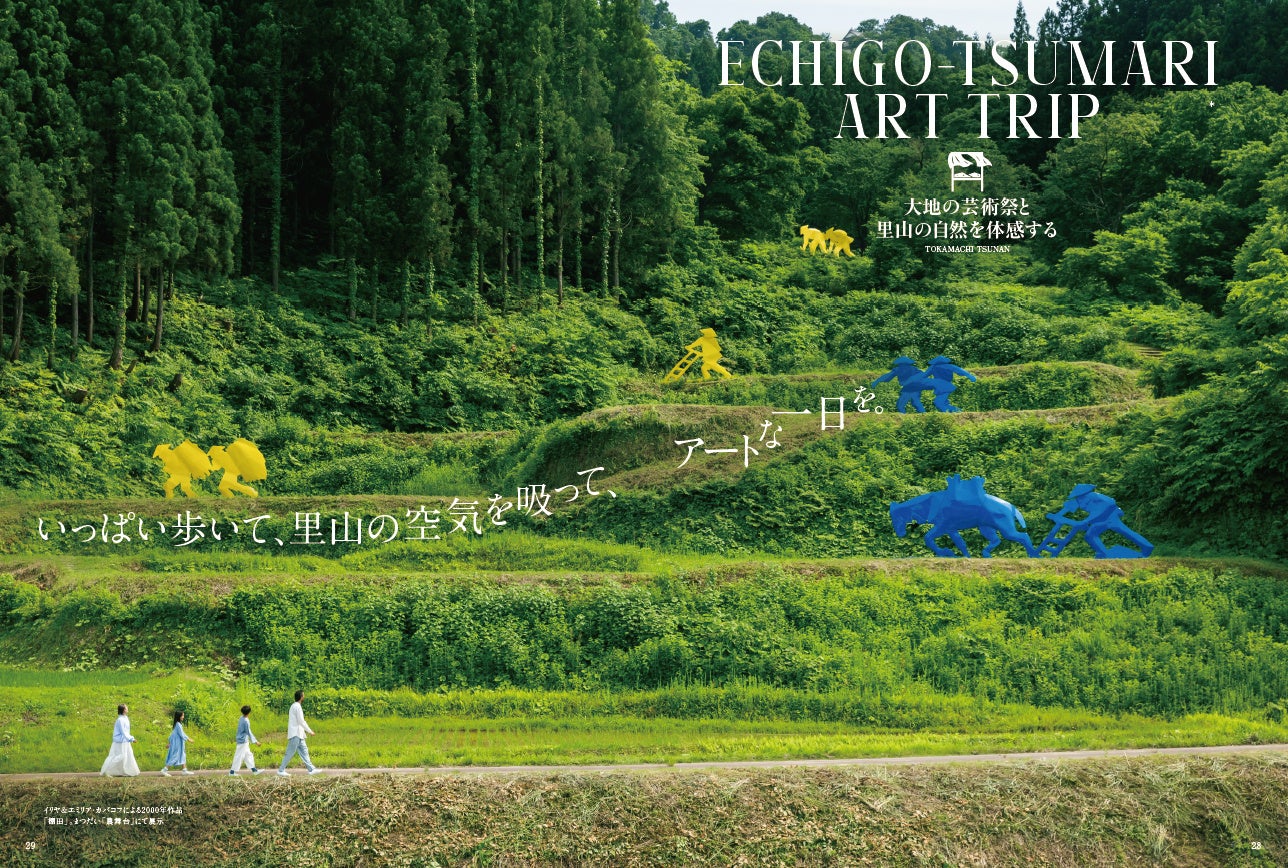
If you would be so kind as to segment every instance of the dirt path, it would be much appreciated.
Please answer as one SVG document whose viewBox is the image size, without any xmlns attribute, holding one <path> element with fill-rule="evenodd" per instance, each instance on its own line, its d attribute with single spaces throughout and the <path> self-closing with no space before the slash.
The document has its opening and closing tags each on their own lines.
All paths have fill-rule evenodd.
<svg viewBox="0 0 1288 868">
<path fill-rule="evenodd" d="M 1288 744 L 1245 745 L 1119 749 L 885 757 L 838 759 L 806 759 L 698 762 L 576 765 L 458 766 L 390 768 L 324 768 L 324 773 L 315 777 L 385 774 L 470 775 L 573 774 L 721 769 L 778 768 L 798 767 L 807 768 L 1026 762 L 1044 762 L 1133 757 L 1202 756 L 1242 754 L 1288 753 Z M 24 781 L 93 778 L 100 776 L 93 772 L 64 772 L 57 773 L 1 774 L 0 783 Z M 227 769 L 196 771 L 194 776 L 228 777 Z M 267 780 L 279 780 L 275 768 L 266 768 L 258 777 Z M 290 777 L 309 777 L 297 763 L 290 771 Z M 159 772 L 143 772 L 142 777 L 160 778 Z M 171 773 L 176 782 L 189 777 L 178 773 Z M 243 771 L 238 777 L 251 777 L 250 773 Z"/>
</svg>

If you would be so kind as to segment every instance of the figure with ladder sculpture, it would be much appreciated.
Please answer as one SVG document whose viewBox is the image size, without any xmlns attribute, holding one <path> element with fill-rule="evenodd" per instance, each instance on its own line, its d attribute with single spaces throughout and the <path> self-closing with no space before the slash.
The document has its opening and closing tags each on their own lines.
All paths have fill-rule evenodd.
<svg viewBox="0 0 1288 868">
<path fill-rule="evenodd" d="M 701 374 L 704 379 L 710 379 L 713 371 L 726 378 L 733 376 L 720 363 L 722 351 L 713 328 L 703 328 L 700 332 L 700 337 L 686 347 L 686 354 L 663 379 L 663 384 L 683 379 L 689 369 L 697 360 L 702 359 Z"/>
<path fill-rule="evenodd" d="M 1124 513 L 1113 498 L 1095 491 L 1094 484 L 1082 483 L 1074 487 L 1059 511 L 1046 516 L 1055 523 L 1038 548 L 1043 556 L 1057 557 L 1079 532 L 1083 533 L 1096 558 L 1145 558 L 1153 552 L 1153 545 L 1141 535 L 1130 528 L 1122 520 Z M 1139 550 L 1122 545 L 1105 546 L 1101 539 L 1102 534 L 1110 531 L 1116 532 L 1138 546 Z M 1080 513 L 1086 517 L 1077 518 Z"/>
</svg>

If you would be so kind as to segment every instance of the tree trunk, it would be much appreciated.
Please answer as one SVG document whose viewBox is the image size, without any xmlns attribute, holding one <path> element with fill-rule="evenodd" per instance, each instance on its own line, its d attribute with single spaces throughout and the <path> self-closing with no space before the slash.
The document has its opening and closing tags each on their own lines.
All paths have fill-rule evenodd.
<svg viewBox="0 0 1288 868">
<path fill-rule="evenodd" d="M 89 220 L 88 235 L 87 304 L 87 317 L 86 340 L 87 346 L 92 348 L 94 339 L 95 321 L 94 274 L 93 212 L 91 207 L 91 215 Z"/>
<path fill-rule="evenodd" d="M 79 308 L 80 288 L 78 282 L 71 287 L 71 331 L 70 360 L 74 362 L 77 359 L 78 347 L 80 336 L 79 321 L 80 317 Z"/>
<path fill-rule="evenodd" d="M 138 316 L 138 320 L 146 327 L 151 301 L 152 284 L 143 276 L 140 308 Z"/>
<path fill-rule="evenodd" d="M 129 321 L 138 321 L 140 313 L 140 307 L 142 280 L 141 269 L 141 262 L 136 259 L 135 274 L 135 283 L 127 317 Z"/>
<path fill-rule="evenodd" d="M 270 262 L 272 298 L 270 302 L 272 311 L 277 309 L 279 297 L 281 254 L 283 175 L 282 171 L 283 153 L 282 126 L 282 25 L 271 11 L 272 25 L 272 96 L 270 132 L 271 137 L 270 174 Z"/>
<path fill-rule="evenodd" d="M 154 331 L 151 352 L 158 353 L 162 345 L 164 301 L 165 295 L 164 285 L 165 273 L 163 269 L 156 291 L 157 296 L 156 303 Z M 170 274 L 171 291 L 173 291 L 173 270 Z"/>
<path fill-rule="evenodd" d="M 469 108 L 470 126 L 468 215 L 471 236 L 470 283 L 473 295 L 472 301 L 474 326 L 478 326 L 478 312 L 481 290 L 481 277 L 482 265 L 480 245 L 480 174 L 484 139 L 478 80 L 479 62 L 478 29 L 474 0 L 468 0 L 468 20 Z"/>
<path fill-rule="evenodd" d="M 281 252 L 281 228 L 282 164 L 282 106 L 280 73 L 281 63 L 279 34 L 273 90 L 271 129 L 272 144 L 270 193 L 272 197 L 270 235 L 271 288 L 275 305 L 278 296 Z"/>
<path fill-rule="evenodd" d="M 404 259 L 404 279 L 401 294 L 400 305 L 399 326 L 404 329 L 408 326 L 408 310 L 411 282 L 411 272 L 409 260 Z"/>
<path fill-rule="evenodd" d="M 244 216 L 240 234 L 245 239 L 243 259 L 243 273 L 255 274 L 256 264 L 255 237 L 257 229 L 255 218 L 256 211 L 253 194 L 247 197 L 247 210 L 243 212 Z"/>
<path fill-rule="evenodd" d="M 57 310 L 58 291 L 59 287 L 57 277 L 50 279 L 49 291 L 48 314 L 47 366 L 50 371 L 54 370 L 54 361 L 57 333 L 57 324 L 56 320 Z"/>
<path fill-rule="evenodd" d="M 433 323 L 435 292 L 436 271 L 434 262 L 431 260 L 428 264 L 428 270 L 426 276 L 426 285 L 427 289 L 426 298 L 426 338 L 431 341 L 433 337 Z"/>
<path fill-rule="evenodd" d="M 507 230 L 501 229 L 501 240 L 499 252 L 500 256 L 501 288 L 502 311 L 504 312 L 508 295 L 508 282 L 510 265 L 509 260 L 510 258 L 508 232 Z"/>
<path fill-rule="evenodd" d="M 561 228 L 558 243 L 557 289 L 558 297 L 558 306 L 562 307 L 563 300 L 564 278 L 564 233 Z"/>
<path fill-rule="evenodd" d="M 584 286 L 583 279 L 583 247 L 584 217 L 578 207 L 575 229 L 574 260 L 574 284 L 579 290 Z"/>
<path fill-rule="evenodd" d="M 611 233 L 609 209 L 607 207 L 603 215 L 601 261 L 602 295 L 608 297 L 610 284 L 610 274 L 609 269 L 610 259 Z"/>
<path fill-rule="evenodd" d="M 520 300 L 520 304 L 525 296 L 523 285 L 522 268 L 523 234 L 519 232 L 516 238 L 514 260 L 515 258 L 514 266 L 516 295 Z"/>
<path fill-rule="evenodd" d="M 503 315 L 507 313 L 509 289 L 508 281 L 510 265 L 509 260 L 508 231 L 502 229 L 501 234 L 500 257 L 501 285 L 500 291 L 501 311 Z"/>
<path fill-rule="evenodd" d="M 379 279 L 379 259 L 373 265 L 372 273 L 371 294 L 371 319 L 373 323 L 378 323 Z"/>
<path fill-rule="evenodd" d="M 115 316 L 116 321 L 115 327 L 113 348 L 109 363 L 110 368 L 114 370 L 120 370 L 122 366 L 127 314 L 128 280 L 128 265 L 123 260 L 118 266 L 119 277 L 118 295 Z"/>
<path fill-rule="evenodd" d="M 620 207 L 620 195 L 614 196 L 612 212 L 614 224 L 613 255 L 612 269 L 613 273 L 613 288 L 615 293 L 620 290 L 619 265 L 622 229 Z"/>
<path fill-rule="evenodd" d="M 349 259 L 349 292 L 347 313 L 348 319 L 352 322 L 356 320 L 357 291 L 358 278 L 356 260 L 352 255 Z"/>
<path fill-rule="evenodd" d="M 538 309 L 543 308 L 545 267 L 545 221 L 544 172 L 544 89 L 542 81 L 538 76 L 536 100 L 536 134 L 537 140 L 536 163 L 536 216 L 535 220 L 536 240 L 536 261 L 537 301 Z"/>
<path fill-rule="evenodd" d="M 250 217 L 251 199 L 250 190 L 252 184 L 248 181 L 239 186 L 239 200 L 241 217 L 234 251 L 231 277 L 244 277 L 247 262 L 246 253 L 246 234 Z"/>
<path fill-rule="evenodd" d="M 24 320 L 24 300 L 28 279 L 28 272 L 20 271 L 15 297 L 15 319 L 13 339 L 9 355 L 10 362 L 16 362 L 20 359 L 23 326 Z"/>
<path fill-rule="evenodd" d="M 6 272 L 6 256 L 0 253 L 0 359 L 4 359 L 5 323 L 5 297 L 7 293 L 8 280 Z"/>
</svg>

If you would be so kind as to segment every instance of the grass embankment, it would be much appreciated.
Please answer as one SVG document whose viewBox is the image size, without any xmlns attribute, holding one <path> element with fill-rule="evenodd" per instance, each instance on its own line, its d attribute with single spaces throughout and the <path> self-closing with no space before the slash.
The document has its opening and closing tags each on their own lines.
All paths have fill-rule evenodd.
<svg viewBox="0 0 1288 868">
<path fill-rule="evenodd" d="M 959 389 L 961 414 L 858 414 L 850 397 L 844 432 L 834 407 L 823 431 L 818 392 L 844 398 L 850 375 L 765 376 L 662 390 L 666 398 L 691 393 L 713 404 L 655 404 L 606 408 L 516 434 L 430 435 L 348 433 L 339 437 L 293 425 L 265 430 L 261 444 L 272 471 L 259 499 L 121 497 L 87 500 L 14 499 L 0 507 L 0 552 L 10 554 L 88 554 L 176 550 L 369 558 L 397 568 L 415 568 L 418 562 L 449 570 L 479 557 L 451 549 L 477 527 L 484 536 L 508 536 L 521 529 L 551 537 L 599 539 L 666 553 L 827 557 L 928 557 L 929 551 L 916 534 L 896 538 L 888 514 L 889 503 L 943 488 L 949 474 L 984 475 L 988 490 L 1019 507 L 1036 542 L 1051 525 L 1045 514 L 1056 510 L 1076 484 L 1091 480 L 1123 506 L 1128 523 L 1155 542 L 1157 554 L 1187 554 L 1194 532 L 1170 515 L 1151 515 L 1150 502 L 1128 484 L 1141 431 L 1152 430 L 1162 406 L 1144 397 L 1134 371 L 1098 363 L 1053 363 L 998 368 Z M 530 557 L 532 545 L 499 543 L 492 549 L 500 569 L 553 570 L 558 557 Z M 158 493 L 165 476 L 158 461 L 149 458 L 135 463 L 131 482 Z M 360 544 L 344 523 L 346 513 L 363 521 L 385 516 Z M 550 499 L 546 514 L 523 501 L 532 485 L 542 485 Z M 302 517 L 316 515 L 320 530 L 308 547 L 299 545 Z M 438 526 L 428 532 L 414 515 L 422 508 L 440 510 Z M 810 416 L 770 415 L 773 406 L 812 410 Z M 179 529 L 177 517 L 205 525 L 195 534 Z M 1079 538 L 1065 556 L 1086 556 L 1091 552 Z M 630 572 L 638 553 L 609 567 Z M 1005 542 L 999 555 L 1023 552 L 1017 543 Z M 977 554 L 983 544 L 972 530 L 967 539 Z M 765 401 L 755 406 L 717 404 L 721 402 Z M 197 485 L 210 494 L 214 476 Z M 584 472 L 603 467 L 591 481 Z"/>
<path fill-rule="evenodd" d="M 704 448 L 741 447 L 744 434 L 756 445 L 765 413 L 744 408 L 655 407 L 604 411 L 567 423 L 556 423 L 504 459 L 506 482 L 461 494 L 456 515 L 449 514 L 452 499 L 434 495 L 301 495 L 244 499 L 125 499 L 11 502 L 0 513 L 0 553 L 44 555 L 187 550 L 208 553 L 232 551 L 329 557 L 359 555 L 380 561 L 402 548 L 406 567 L 441 558 L 447 542 L 473 536 L 474 513 L 483 537 L 506 536 L 524 528 L 548 537 L 592 538 L 670 553 L 828 557 L 924 557 L 930 554 L 916 532 L 899 539 L 890 524 L 889 503 L 943 488 L 950 473 L 985 476 L 988 490 L 1010 501 L 1025 514 L 1032 539 L 1038 542 L 1051 524 L 1044 514 L 1056 510 L 1076 484 L 1091 479 L 1111 496 L 1119 493 L 1131 457 L 1125 454 L 1129 430 L 1153 424 L 1148 412 L 1125 406 L 1106 415 L 1105 409 L 1028 411 L 995 418 L 992 413 L 902 417 L 892 413 L 849 420 L 845 432 L 820 432 L 817 417 L 790 417 L 776 450 L 760 444 L 759 455 L 706 455 Z M 1187 532 L 1168 516 L 1147 520 L 1147 504 L 1120 497 L 1128 523 L 1156 543 L 1158 555 L 1187 552 L 1169 542 Z M 517 489 L 540 482 L 551 496 L 548 516 L 530 516 L 519 503 Z M 522 546 L 501 550 L 513 569 L 553 569 L 551 558 L 522 565 Z M 343 525 L 346 511 L 353 520 L 387 516 L 358 543 L 350 542 L 357 529 Z M 300 521 L 314 513 L 319 529 L 304 546 Z M 592 481 L 598 496 L 591 496 L 579 471 L 601 466 L 606 470 Z M 441 510 L 435 528 L 414 514 L 422 507 Z M 504 515 L 488 513 L 490 493 L 506 501 Z M 686 451 L 675 440 L 702 440 L 685 466 Z M 1064 555 L 1085 557 L 1090 551 L 1079 538 Z M 570 489 L 555 495 L 556 480 L 579 489 L 575 503 Z M 1005 542 L 999 555 L 1023 553 L 1018 543 Z M 966 538 L 978 555 L 981 540 L 972 530 Z M 177 514 L 201 532 L 179 528 Z M 104 521 L 111 541 L 102 540 Z"/>
<path fill-rule="evenodd" d="M 1275 865 L 1288 853 L 1288 757 L 1107 760 L 1041 764 L 904 768 L 503 776 L 267 780 L 243 778 L 9 783 L 0 788 L 0 814 L 10 819 L 0 836 L 9 864 L 25 866 L 89 864 L 282 866 L 301 865 L 609 864 L 614 865 L 1106 865 Z M 158 827 L 45 826 L 45 809 L 50 808 L 161 806 L 180 810 Z"/>
<path fill-rule="evenodd" d="M 822 693 L 851 692 L 867 705 L 923 684 L 944 695 L 962 694 L 990 701 L 1176 716 L 1185 713 L 1260 711 L 1288 696 L 1283 612 L 1288 594 L 1277 570 L 1215 570 L 1158 561 L 1124 571 L 1122 564 L 1077 563 L 1086 573 L 1061 573 L 1042 561 L 1024 561 L 973 573 L 941 571 L 935 562 L 910 563 L 897 570 L 856 565 L 754 564 L 636 577 L 626 584 L 604 575 L 552 582 L 493 582 L 485 575 L 455 579 L 387 574 L 388 581 L 279 582 L 236 585 L 222 595 L 195 587 L 161 587 L 126 600 L 108 588 L 44 590 L 28 582 L 0 577 L 0 659 L 34 667 L 215 666 L 251 671 L 270 690 L 314 687 L 436 690 L 509 687 L 531 690 L 657 689 L 678 684 L 725 688 L 749 684 Z"/>
<path fill-rule="evenodd" d="M 617 761 L 835 756 L 1287 741 L 1283 570 L 1269 565 L 1153 560 L 1131 565 L 1085 561 L 730 563 L 684 572 L 528 575 L 499 583 L 490 572 L 457 577 L 373 572 L 351 577 L 229 572 L 223 579 L 173 572 L 111 588 L 110 566 L 95 560 L 82 586 L 77 572 L 0 580 L 0 657 L 21 668 L 4 676 L 7 771 L 96 767 L 117 701 L 137 707 L 136 732 L 159 751 L 173 708 L 184 708 L 195 733 L 194 762 L 221 764 L 242 700 L 256 705 L 262 737 L 279 729 L 291 689 L 305 687 L 314 718 L 328 721 L 318 745 L 329 765 Z M 141 679 L 139 673 L 186 669 L 215 673 Z M 227 685 L 235 670 L 245 674 L 235 694 Z M 96 673 L 59 675 L 57 666 Z"/>
<path fill-rule="evenodd" d="M 315 763 L 336 768 L 661 762 L 871 757 L 1136 747 L 1159 747 L 1288 742 L 1288 725 L 1237 715 L 1197 714 L 1166 720 L 1130 714 L 1109 715 L 1077 710 L 987 704 L 929 695 L 889 698 L 889 713 L 922 718 L 923 724 L 899 728 L 845 715 L 845 697 L 827 698 L 800 692 L 755 688 L 720 690 L 705 688 L 618 692 L 458 691 L 424 694 L 407 691 L 358 691 L 321 688 L 307 694 L 310 722 L 319 733 L 310 740 Z M 284 752 L 286 697 L 265 698 L 248 680 L 235 684 L 198 672 L 0 670 L 4 707 L 0 709 L 0 773 L 95 771 L 106 755 L 117 702 L 129 704 L 137 758 L 144 772 L 161 768 L 175 708 L 186 710 L 190 768 L 219 769 L 229 764 L 240 705 L 252 704 L 252 725 L 262 744 L 254 750 L 261 768 L 276 766 Z M 810 713 L 826 719 L 799 719 Z"/>
<path fill-rule="evenodd" d="M 780 409 L 819 409 L 821 398 L 845 397 L 848 411 L 864 405 L 870 412 L 880 405 L 885 412 L 895 412 L 900 387 L 894 382 L 877 386 L 875 400 L 856 402 L 855 391 L 861 386 L 866 396 L 869 385 L 889 368 L 772 375 L 763 374 L 704 380 L 690 377 L 672 384 L 662 384 L 656 376 L 630 381 L 619 387 L 618 396 L 622 403 L 748 406 L 770 406 Z M 1024 364 L 976 367 L 970 371 L 979 378 L 975 383 L 959 377 L 950 401 L 965 411 L 1008 410 L 1013 411 L 1124 403 L 1150 398 L 1150 392 L 1139 384 L 1141 370 L 1097 362 L 1081 361 L 1073 362 L 1036 362 Z M 932 413 L 931 396 L 928 392 L 923 405 Z"/>
</svg>

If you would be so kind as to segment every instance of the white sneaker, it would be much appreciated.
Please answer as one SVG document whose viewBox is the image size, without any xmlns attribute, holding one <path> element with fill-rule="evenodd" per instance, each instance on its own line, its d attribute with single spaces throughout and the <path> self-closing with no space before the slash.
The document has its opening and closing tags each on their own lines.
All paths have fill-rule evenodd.
<svg viewBox="0 0 1288 868">
<path fill-rule="evenodd" d="M 184 769 L 182 773 L 184 775 L 192 775 L 196 774 L 192 771 Z"/>
<path fill-rule="evenodd" d="M 166 769 L 162 769 L 160 773 L 163 776 L 170 777 L 171 773 L 167 770 Z"/>
<path fill-rule="evenodd" d="M 313 775 L 325 773 L 322 769 L 315 767 L 309 771 L 309 775 Z"/>
<path fill-rule="evenodd" d="M 289 773 L 284 770 L 279 770 L 277 773 L 278 776 L 287 777 L 289 777 Z"/>
</svg>

